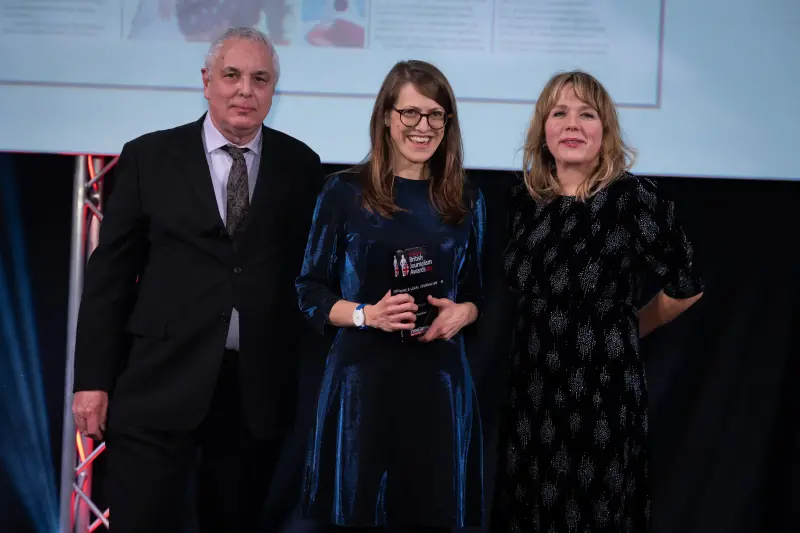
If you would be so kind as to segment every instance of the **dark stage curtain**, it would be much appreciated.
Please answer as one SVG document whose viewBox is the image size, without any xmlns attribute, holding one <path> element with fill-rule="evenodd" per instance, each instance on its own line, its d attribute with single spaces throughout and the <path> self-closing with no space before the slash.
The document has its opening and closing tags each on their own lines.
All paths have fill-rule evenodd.
<svg viewBox="0 0 800 533">
<path fill-rule="evenodd" d="M 800 183 L 688 178 L 656 178 L 676 201 L 678 214 L 694 244 L 708 283 L 705 297 L 679 320 L 648 337 L 642 346 L 647 358 L 651 405 L 652 478 L 654 487 L 653 532 L 737 533 L 797 531 L 793 510 L 800 498 L 800 432 L 797 421 L 800 338 L 800 260 L 796 256 Z M 56 472 L 59 467 L 65 345 L 73 159 L 49 155 L 0 155 L 11 158 L 19 191 L 36 319 Z M 505 192 L 515 177 L 511 172 L 471 172 L 487 199 L 489 227 L 487 261 L 490 310 L 476 337 L 470 339 L 472 367 L 478 384 L 486 435 L 487 505 L 491 504 L 496 455 L 497 408 L 502 398 L 507 368 L 509 309 L 502 296 L 499 257 L 504 244 Z M 304 355 L 297 430 L 288 441 L 270 498 L 271 518 L 289 517 L 281 530 L 287 533 L 326 531 L 325 527 L 299 521 L 295 511 L 305 442 L 324 361 L 324 342 Z M 4 472 L 0 472 L 0 531 L 34 531 Z M 0 232 L 0 254 L 9 254 L 5 227 Z M 7 369 L 0 353 L 0 373 Z"/>
</svg>

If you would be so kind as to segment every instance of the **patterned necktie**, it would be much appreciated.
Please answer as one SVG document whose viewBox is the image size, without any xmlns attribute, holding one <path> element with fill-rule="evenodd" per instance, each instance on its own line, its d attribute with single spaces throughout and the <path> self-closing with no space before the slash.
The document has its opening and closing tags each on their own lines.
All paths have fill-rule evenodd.
<svg viewBox="0 0 800 533">
<path fill-rule="evenodd" d="M 248 173 L 246 162 L 244 157 L 244 153 L 250 150 L 246 148 L 243 149 L 230 144 L 223 147 L 223 150 L 230 154 L 233 160 L 228 179 L 227 186 L 227 205 L 226 228 L 229 235 L 232 239 L 247 213 L 249 206 L 249 196 Z"/>
</svg>

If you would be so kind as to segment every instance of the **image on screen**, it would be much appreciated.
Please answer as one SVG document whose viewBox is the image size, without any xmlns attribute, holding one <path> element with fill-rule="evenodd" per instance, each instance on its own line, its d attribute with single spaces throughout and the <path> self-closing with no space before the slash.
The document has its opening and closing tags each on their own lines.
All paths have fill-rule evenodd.
<svg viewBox="0 0 800 533">
<path fill-rule="evenodd" d="M 643 175 L 799 179 L 800 166 L 788 151 L 768 139 L 767 130 L 792 131 L 792 110 L 799 110 L 792 90 L 800 81 L 800 63 L 785 60 L 800 55 L 796 0 L 775 0 L 771 2 L 710 0 L 700 3 L 681 0 L 245 0 L 6 0 L 0 9 L 0 110 L 5 126 L 0 133 L 0 151 L 117 154 L 126 141 L 144 133 L 196 120 L 206 109 L 199 75 L 211 41 L 229 26 L 251 26 L 271 36 L 280 58 L 281 72 L 274 103 L 266 124 L 304 140 L 328 163 L 353 163 L 362 159 L 368 148 L 368 123 L 373 101 L 385 74 L 400 59 L 422 59 L 436 64 L 447 76 L 456 91 L 467 165 L 472 168 L 519 170 L 524 134 L 543 84 L 555 72 L 574 69 L 589 71 L 605 85 L 617 104 L 626 140 L 639 152 L 634 170 Z M 765 91 L 788 110 L 769 114 L 762 108 Z"/>
</svg>

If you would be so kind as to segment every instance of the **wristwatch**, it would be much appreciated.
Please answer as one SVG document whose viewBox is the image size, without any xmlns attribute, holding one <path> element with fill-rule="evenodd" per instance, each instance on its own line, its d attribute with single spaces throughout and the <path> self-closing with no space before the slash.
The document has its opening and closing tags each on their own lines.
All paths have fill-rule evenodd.
<svg viewBox="0 0 800 533">
<path fill-rule="evenodd" d="M 366 305 L 362 303 L 357 306 L 353 313 L 353 322 L 355 326 L 359 329 L 367 329 L 366 320 L 364 309 Z"/>
</svg>

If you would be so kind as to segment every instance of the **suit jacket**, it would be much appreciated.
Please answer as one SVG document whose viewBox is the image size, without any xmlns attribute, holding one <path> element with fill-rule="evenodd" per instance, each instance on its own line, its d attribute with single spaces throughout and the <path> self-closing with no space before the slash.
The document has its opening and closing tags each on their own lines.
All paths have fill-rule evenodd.
<svg viewBox="0 0 800 533">
<path fill-rule="evenodd" d="M 240 312 L 240 366 L 245 422 L 257 438 L 279 436 L 291 425 L 295 410 L 299 342 L 307 328 L 298 309 L 294 281 L 299 272 L 315 201 L 324 180 L 319 156 L 299 140 L 263 126 L 261 162 L 249 212 L 234 246 L 219 215 L 203 144 L 201 120 L 167 130 L 147 134 L 125 144 L 114 171 L 114 188 L 107 202 L 98 245 L 87 263 L 78 321 L 73 390 L 101 390 L 110 392 L 109 416 L 118 421 L 156 430 L 180 431 L 194 429 L 202 422 L 214 392 L 224 351 L 232 307 Z"/>
</svg>

